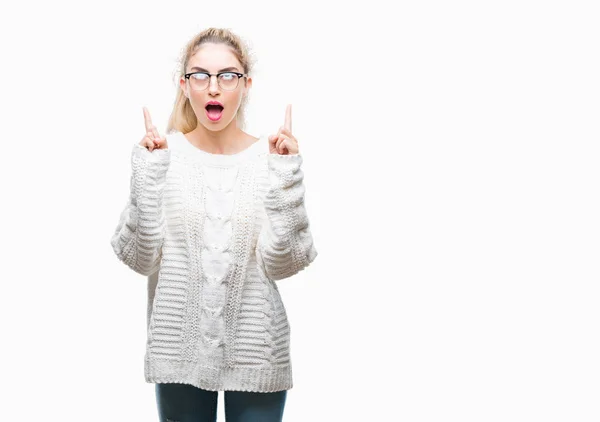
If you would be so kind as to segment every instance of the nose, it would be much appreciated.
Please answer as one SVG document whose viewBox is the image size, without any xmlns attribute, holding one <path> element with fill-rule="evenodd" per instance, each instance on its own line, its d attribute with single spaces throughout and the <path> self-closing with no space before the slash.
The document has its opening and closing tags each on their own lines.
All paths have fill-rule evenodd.
<svg viewBox="0 0 600 422">
<path fill-rule="evenodd" d="M 209 80 L 209 92 L 212 94 L 217 94 L 219 89 L 217 76 L 213 75 L 212 75 Z"/>
</svg>

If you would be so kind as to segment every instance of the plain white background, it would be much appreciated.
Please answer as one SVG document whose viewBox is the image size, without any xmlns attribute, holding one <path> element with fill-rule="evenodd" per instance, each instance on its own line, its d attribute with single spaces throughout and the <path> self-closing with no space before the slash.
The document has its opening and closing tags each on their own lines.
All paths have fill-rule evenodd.
<svg viewBox="0 0 600 422">
<path fill-rule="evenodd" d="M 293 131 L 304 157 L 306 204 L 319 257 L 298 276 L 278 282 L 291 324 L 294 386 L 288 393 L 284 421 L 489 421 L 596 421 L 600 419 L 599 308 L 599 140 L 600 84 L 598 11 L 592 1 L 318 2 L 28 2 L 2 10 L 2 175 L 3 266 L 1 316 L 2 420 L 121 421 L 157 421 L 154 385 L 143 382 L 143 359 L 146 336 L 146 279 L 117 261 L 109 242 L 128 194 L 131 146 L 144 135 L 143 106 L 148 107 L 161 134 L 165 130 L 175 94 L 174 70 L 181 49 L 194 34 L 208 26 L 229 27 L 249 42 L 257 60 L 248 116 L 250 134 L 274 133 L 283 122 L 286 104 L 293 104 Z M 218 419 L 224 421 L 221 392 Z"/>
</svg>

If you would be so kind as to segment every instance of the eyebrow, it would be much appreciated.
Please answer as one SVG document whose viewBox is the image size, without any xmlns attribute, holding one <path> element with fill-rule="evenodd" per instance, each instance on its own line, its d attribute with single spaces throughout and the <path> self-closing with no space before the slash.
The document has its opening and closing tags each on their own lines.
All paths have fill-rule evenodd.
<svg viewBox="0 0 600 422">
<path fill-rule="evenodd" d="M 237 67 L 227 67 L 218 71 L 217 73 L 227 71 L 231 71 L 236 70 L 234 71 L 239 71 Z M 203 68 L 197 66 L 194 66 L 190 69 L 204 72 L 209 72 L 209 71 Z"/>
</svg>

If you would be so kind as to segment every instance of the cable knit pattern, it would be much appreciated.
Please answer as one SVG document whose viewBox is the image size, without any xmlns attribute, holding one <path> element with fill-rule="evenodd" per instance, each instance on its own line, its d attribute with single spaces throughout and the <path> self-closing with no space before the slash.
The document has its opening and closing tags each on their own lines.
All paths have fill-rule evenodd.
<svg viewBox="0 0 600 422">
<path fill-rule="evenodd" d="M 136 144 L 133 149 L 131 194 L 111 241 L 117 257 L 135 271 L 148 276 L 148 295 L 147 338 L 144 366 L 146 382 L 185 383 L 212 391 L 227 390 L 269 392 L 289 389 L 293 387 L 290 351 L 290 329 L 285 309 L 275 281 L 291 276 L 310 264 L 317 255 L 312 239 L 305 207 L 300 156 L 279 156 L 268 153 L 268 140 L 266 136 L 240 153 L 229 155 L 211 154 L 194 147 L 181 132 L 167 135 L 169 149 L 149 151 Z"/>
</svg>

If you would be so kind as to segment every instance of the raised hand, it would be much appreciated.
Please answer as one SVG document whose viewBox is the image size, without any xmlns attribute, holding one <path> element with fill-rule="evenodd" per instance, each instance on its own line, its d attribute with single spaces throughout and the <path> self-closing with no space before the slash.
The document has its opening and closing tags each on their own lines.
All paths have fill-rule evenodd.
<svg viewBox="0 0 600 422">
<path fill-rule="evenodd" d="M 292 128 L 291 117 L 291 103 L 287 106 L 284 125 L 280 127 L 277 135 L 269 135 L 269 150 L 271 154 L 290 155 L 298 154 L 299 151 L 297 139 L 291 133 Z"/>
<path fill-rule="evenodd" d="M 153 151 L 153 149 L 167 149 L 168 147 L 166 137 L 160 136 L 156 127 L 152 123 L 151 119 L 150 114 L 146 107 L 143 107 L 145 125 L 146 133 L 140 144 L 145 147 L 150 151 Z"/>
</svg>

